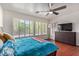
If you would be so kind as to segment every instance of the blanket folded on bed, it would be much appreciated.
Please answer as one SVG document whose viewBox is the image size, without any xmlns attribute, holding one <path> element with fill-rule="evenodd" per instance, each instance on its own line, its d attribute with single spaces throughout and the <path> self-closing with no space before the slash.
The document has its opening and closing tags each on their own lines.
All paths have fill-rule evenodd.
<svg viewBox="0 0 79 59">
<path fill-rule="evenodd" d="M 45 42 L 47 41 L 41 38 L 36 37 L 32 37 L 33 39 L 38 41 L 41 42 Z"/>
</svg>

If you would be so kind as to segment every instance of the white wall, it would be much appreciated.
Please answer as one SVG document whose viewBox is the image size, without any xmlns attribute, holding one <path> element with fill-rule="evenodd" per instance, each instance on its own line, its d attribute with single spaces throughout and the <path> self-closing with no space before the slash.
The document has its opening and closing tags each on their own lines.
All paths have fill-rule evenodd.
<svg viewBox="0 0 79 59">
<path fill-rule="evenodd" d="M 7 33 L 12 34 L 13 30 L 13 28 L 12 17 L 11 13 L 7 12 L 3 10 L 3 31 Z"/>
<path fill-rule="evenodd" d="M 53 33 L 52 35 L 51 33 L 51 37 L 53 34 L 53 39 L 55 36 L 54 36 L 56 29 L 57 31 L 57 24 L 66 23 L 73 23 L 73 32 L 77 32 L 76 37 L 76 44 L 79 45 L 79 12 L 74 12 L 76 13 L 72 13 L 67 15 L 59 16 L 60 17 L 56 16 L 58 17 L 56 18 L 52 21 L 51 19 L 51 23 L 54 24 L 53 29 L 52 33 L 53 32 Z"/>
<path fill-rule="evenodd" d="M 3 25 L 3 20 L 2 22 L 3 18 L 3 10 L 1 6 L 0 7 L 0 27 L 4 26 Z"/>
<path fill-rule="evenodd" d="M 14 18 L 27 19 L 35 21 L 47 22 L 47 20 L 42 18 L 31 16 L 30 16 L 26 14 L 19 13 L 14 11 L 6 10 L 4 8 L 3 13 L 3 26 L 4 32 L 6 32 L 10 34 L 13 34 L 13 20 Z"/>
</svg>

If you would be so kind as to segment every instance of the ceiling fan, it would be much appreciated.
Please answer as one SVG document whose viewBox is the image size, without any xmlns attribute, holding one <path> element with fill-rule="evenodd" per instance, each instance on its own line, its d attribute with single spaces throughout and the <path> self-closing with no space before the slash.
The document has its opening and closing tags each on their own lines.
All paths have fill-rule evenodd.
<svg viewBox="0 0 79 59">
<path fill-rule="evenodd" d="M 52 3 L 48 3 L 49 11 L 36 11 L 36 13 L 45 12 L 47 12 L 46 16 L 50 14 L 50 13 L 53 14 L 58 15 L 60 14 L 56 11 L 61 10 L 66 8 L 66 5 L 58 7 L 59 8 L 52 9 L 51 6 L 52 8 Z"/>
</svg>

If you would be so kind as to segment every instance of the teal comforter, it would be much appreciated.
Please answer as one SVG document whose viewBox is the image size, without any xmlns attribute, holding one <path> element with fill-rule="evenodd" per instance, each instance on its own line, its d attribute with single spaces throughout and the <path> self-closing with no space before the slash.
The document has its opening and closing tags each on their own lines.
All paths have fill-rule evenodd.
<svg viewBox="0 0 79 59">
<path fill-rule="evenodd" d="M 36 40 L 32 39 L 34 38 L 28 37 L 30 38 L 19 38 L 15 39 L 15 56 L 45 56 L 56 51 L 57 51 L 58 47 L 51 42 L 46 41 L 48 42 L 40 42 Z"/>
</svg>

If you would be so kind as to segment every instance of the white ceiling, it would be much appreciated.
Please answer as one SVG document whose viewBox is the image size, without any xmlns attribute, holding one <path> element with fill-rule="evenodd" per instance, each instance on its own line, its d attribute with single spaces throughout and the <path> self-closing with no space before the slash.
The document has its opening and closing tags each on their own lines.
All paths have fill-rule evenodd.
<svg viewBox="0 0 79 59">
<path fill-rule="evenodd" d="M 11 10 L 24 13 L 35 16 L 45 18 L 46 19 L 50 19 L 58 17 L 65 15 L 67 15 L 75 12 L 79 12 L 79 4 L 75 3 L 74 4 L 72 3 L 69 4 L 65 3 L 52 3 L 52 9 L 65 5 L 67 5 L 67 8 L 56 12 L 59 12 L 59 15 L 54 15 L 54 14 L 46 16 L 44 15 L 47 13 L 41 13 L 37 14 L 34 12 L 39 11 L 45 11 L 49 10 L 48 3 L 2 3 L 1 6 L 2 4 L 3 8 L 10 10 Z"/>
</svg>

